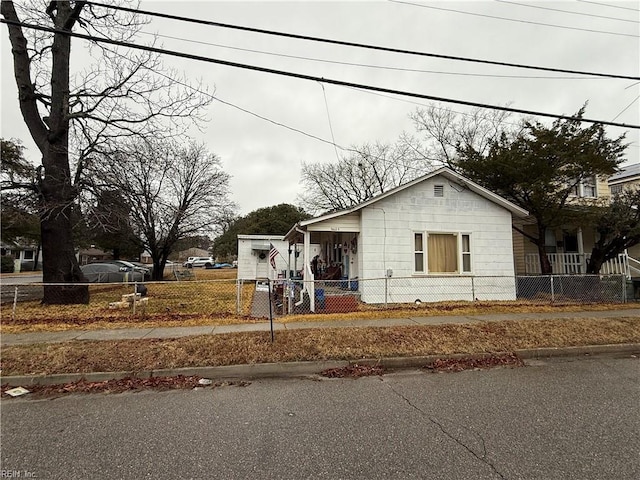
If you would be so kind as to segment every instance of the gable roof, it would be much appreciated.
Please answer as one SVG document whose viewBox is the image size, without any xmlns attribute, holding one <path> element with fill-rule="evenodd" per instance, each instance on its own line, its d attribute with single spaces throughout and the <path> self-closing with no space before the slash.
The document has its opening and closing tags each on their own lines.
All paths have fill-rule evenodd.
<svg viewBox="0 0 640 480">
<path fill-rule="evenodd" d="M 466 187 L 475 193 L 510 211 L 515 216 L 523 218 L 528 216 L 528 211 L 520 207 L 474 182 L 446 167 L 443 167 L 385 192 L 366 201 L 347 209 L 322 215 L 314 218 L 298 222 L 284 237 L 288 237 L 294 231 L 296 227 L 302 227 L 356 212 L 417 184 L 436 176 L 442 176 L 451 181 Z"/>
</svg>

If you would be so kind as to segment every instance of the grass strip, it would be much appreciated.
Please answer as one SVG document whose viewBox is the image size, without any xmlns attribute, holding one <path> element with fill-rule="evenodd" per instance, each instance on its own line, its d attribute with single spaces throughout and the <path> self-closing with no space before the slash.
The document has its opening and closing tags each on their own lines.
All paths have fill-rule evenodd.
<svg viewBox="0 0 640 480">
<path fill-rule="evenodd" d="M 2 375 L 7 376 L 15 375 L 154 370 L 172 368 L 318 360 L 376 358 L 400 356 L 445 355 L 457 353 L 484 353 L 511 352 L 518 349 L 596 345 L 640 342 L 640 320 L 635 317 L 607 318 L 580 318 L 566 319 L 522 320 L 422 326 L 342 328 L 326 328 L 277 332 L 272 344 L 269 332 L 253 332 L 195 336 L 173 339 L 158 339 L 107 341 L 76 341 L 63 343 L 13 346 L 2 348 Z"/>
<path fill-rule="evenodd" d="M 205 308 L 198 313 L 189 313 L 173 311 L 152 314 L 147 312 L 134 315 L 129 312 L 116 311 L 103 308 L 94 308 L 90 305 L 54 306 L 43 306 L 33 302 L 29 310 L 22 306 L 22 314 L 12 319 L 10 307 L 4 306 L 1 312 L 0 333 L 5 334 L 53 331 L 88 330 L 128 328 L 146 328 L 204 326 L 256 323 L 267 321 L 263 318 L 252 318 L 245 315 L 234 315 L 232 305 L 227 308 L 226 313 L 209 314 Z M 376 309 L 366 306 L 363 310 L 347 313 L 294 315 L 275 318 L 277 322 L 286 323 L 324 321 L 347 321 L 357 319 L 375 319 L 463 315 L 571 312 L 618 310 L 638 308 L 636 303 L 618 304 L 562 304 L 542 305 L 524 301 L 486 302 L 463 302 L 440 302 L 431 304 L 390 306 L 385 309 Z M 244 305 L 243 311 L 250 311 L 250 305 Z"/>
</svg>

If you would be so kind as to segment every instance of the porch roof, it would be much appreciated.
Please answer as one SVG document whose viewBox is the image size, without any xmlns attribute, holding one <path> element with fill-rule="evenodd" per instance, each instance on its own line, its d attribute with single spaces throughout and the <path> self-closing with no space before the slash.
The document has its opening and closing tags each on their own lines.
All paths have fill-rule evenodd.
<svg viewBox="0 0 640 480">
<path fill-rule="evenodd" d="M 529 214 L 527 211 L 498 195 L 446 167 L 442 167 L 405 184 L 401 185 L 359 204 L 347 209 L 329 213 L 310 219 L 298 222 L 287 233 L 284 238 L 288 241 L 296 236 L 296 230 L 306 230 L 307 226 L 360 211 L 364 208 L 424 181 L 439 175 L 444 177 L 448 180 L 456 183 L 467 188 L 477 194 L 508 210 L 515 216 L 521 218 L 526 218 Z"/>
</svg>

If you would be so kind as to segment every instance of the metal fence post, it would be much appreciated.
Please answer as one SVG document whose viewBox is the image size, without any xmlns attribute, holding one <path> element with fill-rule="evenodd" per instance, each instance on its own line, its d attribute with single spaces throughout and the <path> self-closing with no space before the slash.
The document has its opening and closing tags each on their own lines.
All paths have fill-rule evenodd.
<svg viewBox="0 0 640 480">
<path fill-rule="evenodd" d="M 627 303 L 627 280 L 625 274 L 621 275 L 622 291 L 622 303 Z"/>
<path fill-rule="evenodd" d="M 133 315 L 137 314 L 136 313 L 137 294 L 138 289 L 137 288 L 137 282 L 134 282 L 134 287 L 133 304 L 133 308 L 132 306 L 133 311 Z"/>
<path fill-rule="evenodd" d="M 18 293 L 18 286 L 15 286 L 14 298 L 12 312 L 12 320 L 15 320 L 16 309 L 17 305 Z"/>
<path fill-rule="evenodd" d="M 474 276 L 471 276 L 471 285 L 472 297 L 472 301 L 476 301 L 475 288 Z"/>
<path fill-rule="evenodd" d="M 272 280 L 268 280 L 268 291 L 269 313 L 270 327 L 271 337 L 271 341 L 273 344 L 274 340 L 273 316 L 272 305 L 272 286 L 271 284 Z"/>
<path fill-rule="evenodd" d="M 241 300 L 240 293 L 241 289 L 240 284 L 241 280 L 237 278 L 236 283 L 236 313 L 239 314 L 241 313 Z"/>
<path fill-rule="evenodd" d="M 388 275 L 385 275 L 384 294 L 384 302 L 385 308 L 387 308 L 387 304 L 388 286 Z"/>
<path fill-rule="evenodd" d="M 550 275 L 550 280 L 551 296 L 551 300 L 552 304 L 555 300 L 554 289 L 554 284 L 553 275 Z"/>
</svg>

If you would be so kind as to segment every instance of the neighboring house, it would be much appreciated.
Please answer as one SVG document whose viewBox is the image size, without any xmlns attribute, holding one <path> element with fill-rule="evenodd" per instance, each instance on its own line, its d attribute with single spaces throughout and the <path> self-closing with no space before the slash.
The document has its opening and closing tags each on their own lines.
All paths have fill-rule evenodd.
<svg viewBox="0 0 640 480">
<path fill-rule="evenodd" d="M 611 194 L 614 195 L 620 193 L 624 190 L 640 189 L 640 163 L 635 163 L 624 168 L 619 172 L 610 177 L 608 182 Z M 631 272 L 632 276 L 638 276 L 638 271 L 640 268 L 640 244 L 628 249 L 628 254 L 633 267 Z"/>
<path fill-rule="evenodd" d="M 42 270 L 42 250 L 36 245 L 19 242 L 8 244 L 2 243 L 0 249 L 1 256 L 2 255 L 10 256 L 14 258 L 14 272 L 33 270 L 34 262 L 37 257 L 37 269 Z"/>
<path fill-rule="evenodd" d="M 612 195 L 620 193 L 626 189 L 640 189 L 640 163 L 637 163 L 624 168 L 609 178 L 608 183 L 609 188 Z"/>
<path fill-rule="evenodd" d="M 340 276 L 352 291 L 357 290 L 361 301 L 368 303 L 432 301 L 478 298 L 484 300 L 510 300 L 516 298 L 512 236 L 512 217 L 525 218 L 528 212 L 447 168 L 441 168 L 348 209 L 299 222 L 286 234 L 285 239 L 292 246 L 302 246 L 305 258 L 313 258 L 311 244 L 319 244 L 321 260 L 329 268 L 340 268 Z M 308 296 L 311 310 L 315 312 L 315 279 L 309 263 L 305 263 L 303 289 Z M 390 293 L 387 279 L 403 278 Z"/>
<path fill-rule="evenodd" d="M 296 277 L 299 271 L 303 269 L 304 258 L 301 252 L 302 248 L 291 245 L 285 241 L 283 235 L 237 235 L 238 241 L 237 278 L 247 280 L 285 278 L 289 269 L 288 277 Z M 274 256 L 275 270 L 271 265 L 269 257 L 272 245 L 276 251 Z M 311 251 L 313 255 L 319 254 L 319 246 L 312 246 Z"/>
<path fill-rule="evenodd" d="M 93 247 L 85 249 L 80 249 L 78 253 L 78 260 L 81 265 L 85 265 L 106 260 L 112 260 L 113 258 L 112 252 L 107 252 L 100 249 Z"/>
<path fill-rule="evenodd" d="M 596 241 L 596 233 L 594 225 L 586 224 L 577 226 L 564 226 L 553 229 L 547 229 L 545 237 L 545 250 L 552 266 L 553 274 L 586 274 L 586 266 L 592 249 Z M 541 270 L 538 250 L 535 244 L 516 231 L 513 238 L 514 242 L 513 248 L 517 275 L 541 274 Z M 606 178 L 597 178 L 592 177 L 576 186 L 567 203 L 569 209 L 572 204 L 585 203 L 608 202 L 611 197 L 609 186 Z M 628 270 L 627 254 L 621 254 L 616 258 L 604 264 L 600 273 L 607 274 L 627 274 Z M 533 218 L 527 218 L 520 221 L 515 221 L 514 225 L 518 228 L 533 236 L 537 236 L 537 227 Z"/>
<path fill-rule="evenodd" d="M 146 249 L 140 256 L 140 262 L 146 264 L 153 264 L 153 260 L 150 253 Z"/>
</svg>

